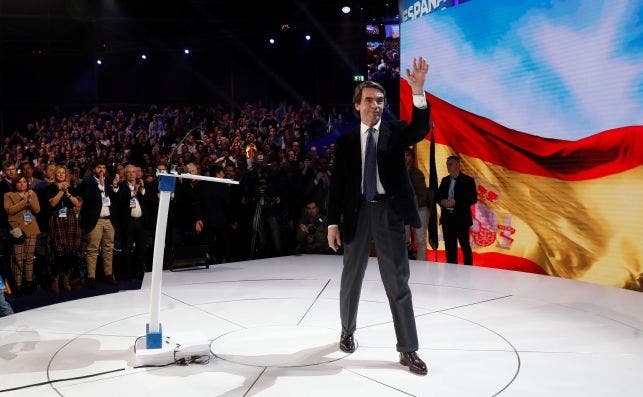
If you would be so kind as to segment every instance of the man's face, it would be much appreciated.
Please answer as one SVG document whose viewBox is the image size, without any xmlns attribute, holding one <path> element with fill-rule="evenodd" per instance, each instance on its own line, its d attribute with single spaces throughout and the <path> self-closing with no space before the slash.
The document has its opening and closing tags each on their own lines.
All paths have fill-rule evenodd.
<svg viewBox="0 0 643 397">
<path fill-rule="evenodd" d="M 105 176 L 106 172 L 106 166 L 104 165 L 98 165 L 94 168 L 94 172 L 95 176 L 100 178 Z"/>
<path fill-rule="evenodd" d="M 235 173 L 235 171 L 233 167 L 231 166 L 226 166 L 224 169 L 225 178 L 230 179 L 234 179 Z"/>
<path fill-rule="evenodd" d="M 137 169 L 133 167 L 129 167 L 127 168 L 126 169 L 126 178 L 129 182 L 133 182 L 136 180 L 137 176 Z"/>
<path fill-rule="evenodd" d="M 378 89 L 370 87 L 365 87 L 362 91 L 361 102 L 355 105 L 355 109 L 359 112 L 361 122 L 369 126 L 374 126 L 381 118 L 384 109 L 385 99 L 384 94 Z"/>
<path fill-rule="evenodd" d="M 7 178 L 11 180 L 16 177 L 16 167 L 12 165 L 4 168 L 4 173 Z"/>
<path fill-rule="evenodd" d="M 318 215 L 318 206 L 314 203 L 308 203 L 306 207 L 306 211 L 309 216 L 314 217 Z"/>
<path fill-rule="evenodd" d="M 461 166 L 459 161 L 454 159 L 452 159 L 447 161 L 447 169 L 449 173 L 449 174 L 453 176 L 458 174 L 460 172 Z"/>
<path fill-rule="evenodd" d="M 33 169 L 31 165 L 30 165 L 27 164 L 22 167 L 23 171 L 23 173 L 27 178 L 31 178 L 33 174 Z"/>
</svg>

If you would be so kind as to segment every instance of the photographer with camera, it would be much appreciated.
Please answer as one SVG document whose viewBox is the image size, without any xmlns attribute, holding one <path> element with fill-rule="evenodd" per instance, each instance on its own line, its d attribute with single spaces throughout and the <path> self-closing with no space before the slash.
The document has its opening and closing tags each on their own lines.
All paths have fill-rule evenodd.
<svg viewBox="0 0 643 397">
<path fill-rule="evenodd" d="M 265 154 L 258 154 L 253 160 L 252 168 L 248 170 L 241 181 L 243 192 L 242 203 L 246 205 L 250 216 L 250 254 L 250 258 L 281 256 L 284 251 L 283 232 L 284 227 L 285 209 L 282 197 L 285 197 L 287 182 L 277 163 L 266 163 Z"/>
<path fill-rule="evenodd" d="M 295 238 L 297 243 L 296 253 L 305 254 L 324 254 L 329 253 L 329 248 L 327 242 L 327 220 L 325 216 L 320 214 L 317 202 L 313 200 L 308 200 L 305 208 L 305 212 L 298 226 Z"/>
</svg>

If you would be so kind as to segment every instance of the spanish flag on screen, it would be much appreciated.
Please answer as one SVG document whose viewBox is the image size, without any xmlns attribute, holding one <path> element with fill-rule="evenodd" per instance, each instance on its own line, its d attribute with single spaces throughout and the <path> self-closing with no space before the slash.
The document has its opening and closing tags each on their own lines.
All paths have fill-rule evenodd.
<svg viewBox="0 0 643 397">
<path fill-rule="evenodd" d="M 507 128 L 486 118 L 470 113 L 427 93 L 432 110 L 431 115 L 435 144 L 435 155 L 438 177 L 447 175 L 445 162 L 448 155 L 457 154 L 463 159 L 463 171 L 476 179 L 479 201 L 473 208 L 474 224 L 469 232 L 474 252 L 474 265 L 532 272 L 639 290 L 643 289 L 643 126 L 625 126 L 597 133 L 577 141 L 543 138 Z M 401 119 L 410 119 L 412 105 L 410 87 L 403 79 L 401 85 Z M 430 134 L 427 139 L 418 145 L 418 162 L 428 175 Z M 438 250 L 443 250 L 442 242 Z"/>
</svg>

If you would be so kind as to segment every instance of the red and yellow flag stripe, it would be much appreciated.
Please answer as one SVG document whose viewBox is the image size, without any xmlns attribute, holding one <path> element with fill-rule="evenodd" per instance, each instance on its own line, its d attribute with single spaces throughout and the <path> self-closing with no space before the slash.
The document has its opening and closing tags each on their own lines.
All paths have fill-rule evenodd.
<svg viewBox="0 0 643 397">
<path fill-rule="evenodd" d="M 436 97 L 427 95 L 432 107 L 432 120 L 435 126 L 436 156 L 438 176 L 446 175 L 445 158 L 455 153 L 463 158 L 464 172 L 475 177 L 478 186 L 479 202 L 473 209 L 476 221 L 471 231 L 475 264 L 541 273 L 615 286 L 641 289 L 643 270 L 643 186 L 643 126 L 629 126 L 605 131 L 577 141 L 569 141 L 544 138 L 509 129 L 493 121 L 462 110 Z M 402 119 L 410 117 L 411 102 L 408 84 L 401 83 Z M 428 141 L 418 145 L 418 162 L 428 170 Z"/>
</svg>

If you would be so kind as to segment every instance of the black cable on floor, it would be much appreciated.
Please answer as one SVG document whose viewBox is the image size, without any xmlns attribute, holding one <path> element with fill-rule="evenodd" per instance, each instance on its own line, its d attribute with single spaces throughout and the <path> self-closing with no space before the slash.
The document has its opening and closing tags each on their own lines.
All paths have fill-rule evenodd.
<svg viewBox="0 0 643 397">
<path fill-rule="evenodd" d="M 120 369 L 106 371 L 98 373 L 68 378 L 64 378 L 46 381 L 17 387 L 5 389 L 1 389 L 0 392 L 1 393 L 19 390 L 34 387 L 50 384 L 67 381 L 83 379 L 103 375 L 123 371 L 126 369 L 122 368 Z"/>
</svg>

